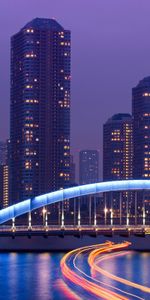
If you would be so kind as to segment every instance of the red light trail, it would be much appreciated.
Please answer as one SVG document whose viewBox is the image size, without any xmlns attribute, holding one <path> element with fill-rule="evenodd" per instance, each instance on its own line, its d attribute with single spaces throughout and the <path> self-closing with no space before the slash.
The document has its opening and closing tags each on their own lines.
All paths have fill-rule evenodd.
<svg viewBox="0 0 150 300">
<path fill-rule="evenodd" d="M 128 280 L 112 274 L 100 267 L 100 262 L 105 259 L 109 259 L 117 255 L 125 255 L 126 253 L 125 251 L 120 253 L 120 251 L 125 250 L 131 243 L 125 242 L 118 244 L 114 244 L 110 242 L 105 242 L 107 243 L 102 244 L 79 248 L 68 253 L 62 258 L 61 263 L 61 269 L 64 276 L 67 280 L 79 287 L 83 289 L 83 291 L 90 293 L 97 297 L 97 299 L 114 300 L 140 299 L 145 299 L 138 296 L 139 295 L 132 294 L 114 286 L 103 282 L 91 276 L 87 273 L 82 270 L 77 264 L 77 260 L 81 257 L 81 254 L 85 254 L 88 255 L 87 261 L 91 269 L 90 268 L 91 273 L 97 272 L 106 277 L 112 280 L 117 281 L 126 285 L 140 290 L 144 292 L 149 293 L 150 292 L 150 288 L 134 283 Z"/>
</svg>

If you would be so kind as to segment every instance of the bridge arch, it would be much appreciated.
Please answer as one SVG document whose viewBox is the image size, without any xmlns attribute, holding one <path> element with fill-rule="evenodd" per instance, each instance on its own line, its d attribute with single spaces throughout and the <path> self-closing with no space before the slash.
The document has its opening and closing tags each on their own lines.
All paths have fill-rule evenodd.
<svg viewBox="0 0 150 300">
<path fill-rule="evenodd" d="M 66 189 L 48 193 L 43 195 L 37 196 L 32 199 L 28 199 L 24 201 L 18 203 L 1 210 L 0 211 L 0 224 L 1 224 L 12 219 L 39 208 L 62 201 L 73 198 L 75 198 L 87 195 L 114 191 L 120 191 L 145 190 L 149 190 L 150 188 L 150 180 L 124 180 L 122 181 L 115 181 L 103 182 L 85 185 L 68 188 Z"/>
</svg>

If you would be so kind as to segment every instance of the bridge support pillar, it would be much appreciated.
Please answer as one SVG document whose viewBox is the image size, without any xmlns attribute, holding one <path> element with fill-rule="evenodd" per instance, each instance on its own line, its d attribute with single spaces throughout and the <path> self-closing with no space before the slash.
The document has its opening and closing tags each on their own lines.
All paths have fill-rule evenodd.
<svg viewBox="0 0 150 300">
<path fill-rule="evenodd" d="M 48 219 L 47 210 L 44 205 L 42 212 L 43 216 L 43 226 L 46 227 L 47 227 L 48 223 Z"/>
<path fill-rule="evenodd" d="M 93 224 L 92 223 L 91 219 L 92 221 L 92 217 L 91 213 L 92 211 L 91 210 L 91 206 L 92 202 L 91 204 L 92 198 L 93 197 L 89 196 L 89 225 Z"/>
<path fill-rule="evenodd" d="M 120 204 L 119 202 L 120 210 L 119 208 L 120 212 L 120 219 L 119 217 L 120 221 L 121 222 L 119 222 L 121 226 L 122 224 L 122 193 L 120 192 L 119 196 L 119 200 Z"/>
<path fill-rule="evenodd" d="M 12 231 L 15 231 L 15 218 L 12 218 Z"/>
<path fill-rule="evenodd" d="M 113 224 L 113 192 L 111 192 L 111 202 L 110 215 L 110 223 L 112 227 Z"/>
<path fill-rule="evenodd" d="M 78 226 L 79 228 L 81 224 L 81 220 L 80 207 L 80 198 L 78 198 Z"/>
<path fill-rule="evenodd" d="M 104 193 L 104 224 L 107 225 L 107 214 L 108 210 L 107 207 L 107 198 L 106 200 L 107 195 L 108 194 Z"/>
<path fill-rule="evenodd" d="M 145 204 L 145 192 L 143 189 L 143 225 L 144 227 L 146 222 L 144 221 L 146 221 L 146 217 Z"/>
<path fill-rule="evenodd" d="M 135 191 L 135 225 L 137 225 L 137 191 Z"/>
<path fill-rule="evenodd" d="M 74 226 L 76 226 L 76 199 L 74 197 Z"/>
<path fill-rule="evenodd" d="M 45 219 L 45 227 L 49 226 L 48 225 L 48 213 L 46 208 Z"/>
<path fill-rule="evenodd" d="M 28 215 L 28 229 L 31 229 L 32 227 L 32 223 L 31 210 Z"/>
<path fill-rule="evenodd" d="M 62 206 L 61 219 L 61 227 L 64 227 L 64 201 L 62 201 Z"/>
<path fill-rule="evenodd" d="M 94 194 L 94 226 L 98 225 L 97 224 L 97 217 L 96 204 L 96 196 Z"/>
<path fill-rule="evenodd" d="M 126 203 L 126 226 L 130 225 L 129 224 L 129 194 L 127 191 L 126 198 L 127 196 Z"/>
<path fill-rule="evenodd" d="M 61 205 L 59 201 L 58 206 L 58 225 L 61 225 L 61 212 L 60 205 Z"/>
</svg>

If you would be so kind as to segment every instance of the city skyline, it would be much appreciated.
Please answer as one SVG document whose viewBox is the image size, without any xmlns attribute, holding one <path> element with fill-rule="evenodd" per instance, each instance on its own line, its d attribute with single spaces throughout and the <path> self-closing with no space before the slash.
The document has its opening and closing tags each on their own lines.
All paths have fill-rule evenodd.
<svg viewBox="0 0 150 300">
<path fill-rule="evenodd" d="M 0 35 L 1 39 L 0 56 L 0 96 L 1 111 L 0 126 L 0 286 L 1 290 L 0 299 L 14 300 L 70 300 L 85 299 L 110 300 L 149 299 L 150 291 L 149 269 L 150 265 L 150 194 L 150 65 L 149 55 L 150 0 L 42 0 L 0 0 Z"/>
<path fill-rule="evenodd" d="M 29 21 L 36 16 L 50 17 L 54 16 L 64 27 L 69 28 L 72 32 L 72 113 L 71 136 L 71 143 L 73 152 L 77 158 L 76 152 L 82 149 L 100 149 L 100 158 L 102 155 L 102 124 L 113 114 L 119 112 L 131 113 L 131 88 L 136 85 L 139 79 L 149 75 L 150 71 L 150 66 L 148 62 L 148 55 L 150 46 L 146 37 L 148 30 L 149 20 L 144 16 L 148 12 L 149 4 L 147 0 L 144 6 L 140 4 L 136 5 L 136 13 L 133 24 L 132 16 L 135 11 L 134 1 L 124 1 L 122 7 L 118 1 L 114 0 L 113 5 L 108 1 L 95 1 L 95 5 L 91 4 L 91 1 L 86 1 L 86 11 L 84 10 L 85 2 L 79 3 L 79 1 L 74 2 L 67 7 L 68 1 L 64 1 L 62 5 L 59 0 L 54 3 L 45 0 L 45 7 L 42 1 L 39 1 L 39 6 L 35 6 L 35 1 L 30 1 L 30 11 L 26 9 L 29 5 L 29 1 L 26 1 L 26 5 L 23 4 L 21 11 L 19 1 L 13 1 L 18 5 L 13 15 L 10 15 L 10 25 L 6 24 L 2 14 L 1 19 L 1 29 L 2 47 L 0 51 L 1 65 L 3 76 L 0 87 L 1 91 L 2 116 L 1 118 L 0 135 L 2 140 L 9 137 L 9 122 L 8 118 L 9 114 L 9 64 L 10 36 L 21 28 L 23 24 Z M 1 13 L 7 8 L 8 2 L 1 2 Z M 137 18 L 143 18 L 143 22 L 139 23 Z M 126 18 L 128 14 L 128 19 L 129 25 L 126 24 Z M 83 23 L 83 11 L 86 17 Z M 109 17 L 109 23 L 105 20 Z M 90 20 L 90 28 L 87 28 Z M 76 123 L 77 117 L 80 121 Z M 49 13 L 47 8 L 51 8 Z M 3 114 L 8 117 L 3 118 Z M 5 26 L 5 35 L 3 29 Z M 93 10 L 89 10 L 92 6 Z M 93 121 L 89 123 L 89 119 Z M 71 17 L 74 13 L 74 18 Z M 80 4 L 80 10 L 78 9 Z"/>
</svg>

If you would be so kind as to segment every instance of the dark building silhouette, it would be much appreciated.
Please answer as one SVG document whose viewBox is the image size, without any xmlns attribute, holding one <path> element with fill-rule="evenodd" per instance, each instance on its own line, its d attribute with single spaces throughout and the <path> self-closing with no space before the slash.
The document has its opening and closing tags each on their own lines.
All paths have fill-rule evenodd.
<svg viewBox="0 0 150 300">
<path fill-rule="evenodd" d="M 96 150 L 81 150 L 79 154 L 79 182 L 81 185 L 84 184 L 94 183 L 99 181 L 99 152 Z"/>
<path fill-rule="evenodd" d="M 10 193 L 12 203 L 20 201 L 39 194 L 62 188 L 68 187 L 69 183 L 70 169 L 70 31 L 66 30 L 58 23 L 52 19 L 44 19 L 36 18 L 27 24 L 16 34 L 11 39 L 11 99 L 10 142 Z"/>
<path fill-rule="evenodd" d="M 128 179 L 132 178 L 132 173 L 133 165 L 132 167 L 133 155 L 132 130 L 132 118 L 130 114 L 123 114 L 119 113 L 121 114 L 116 114 L 111 117 L 104 125 L 103 130 L 103 177 L 104 181 L 111 180 L 119 180 Z"/>
</svg>

